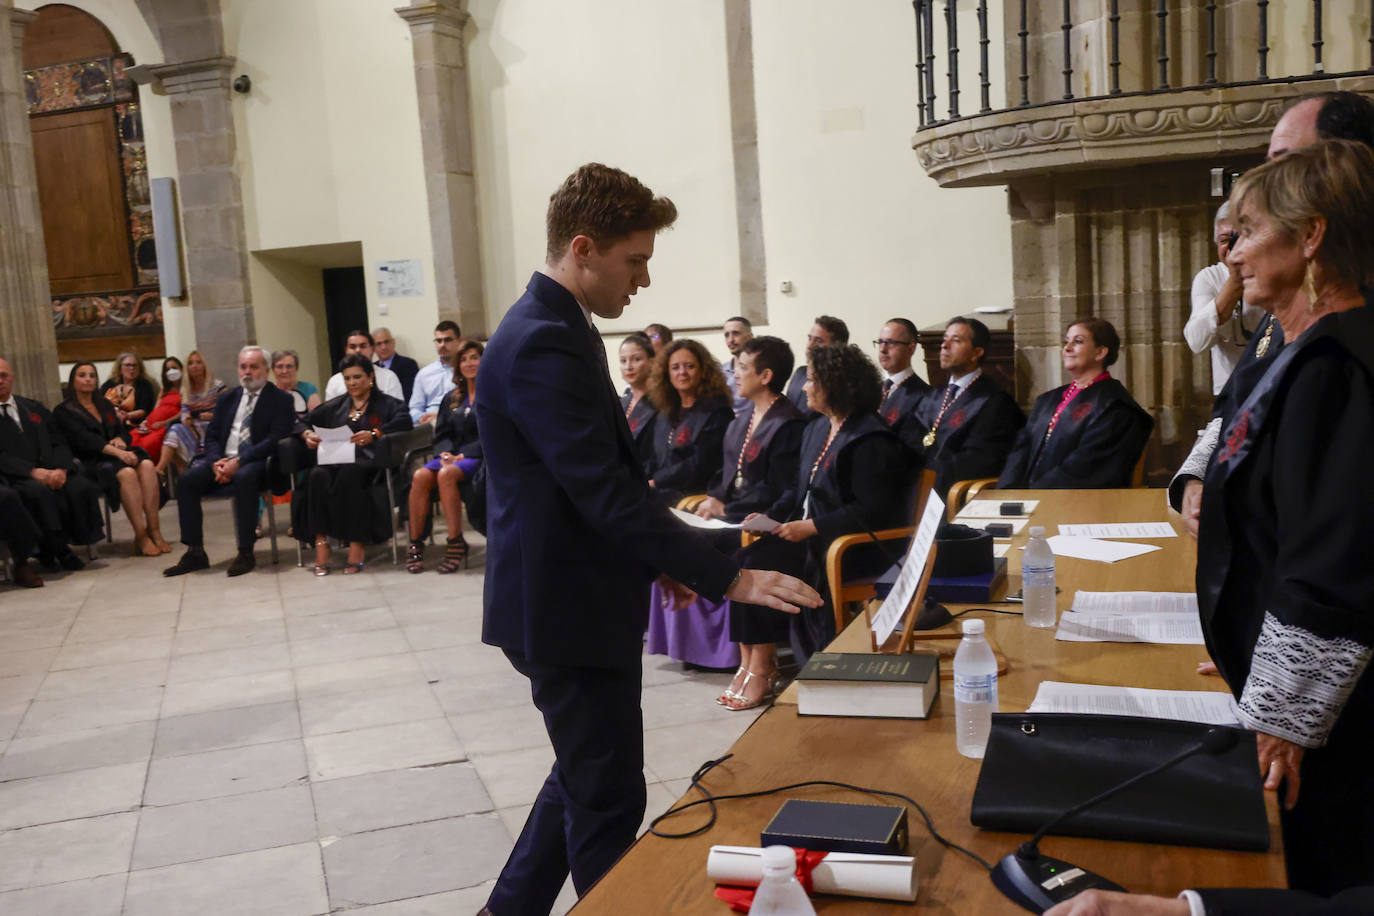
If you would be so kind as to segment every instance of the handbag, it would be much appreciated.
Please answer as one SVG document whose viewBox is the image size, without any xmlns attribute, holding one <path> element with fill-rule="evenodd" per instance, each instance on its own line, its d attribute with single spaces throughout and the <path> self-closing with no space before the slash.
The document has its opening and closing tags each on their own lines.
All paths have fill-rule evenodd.
<svg viewBox="0 0 1374 916">
<path fill-rule="evenodd" d="M 972 804 L 971 823 L 984 829 L 1033 834 L 1062 813 L 1198 744 L 1214 726 L 1192 722 L 1140 717 L 1051 713 L 993 714 L 991 731 Z M 1236 744 L 1216 755 L 1202 751 L 1071 817 L 1050 832 L 1056 834 L 1128 841 L 1255 851 L 1268 850 L 1270 838 L 1254 733 L 1238 731 Z"/>
</svg>

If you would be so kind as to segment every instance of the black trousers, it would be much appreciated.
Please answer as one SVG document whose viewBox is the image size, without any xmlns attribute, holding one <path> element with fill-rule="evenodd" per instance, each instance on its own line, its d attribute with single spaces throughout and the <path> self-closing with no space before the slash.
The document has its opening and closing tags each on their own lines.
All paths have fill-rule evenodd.
<svg viewBox="0 0 1374 916">
<path fill-rule="evenodd" d="M 835 637 L 834 613 L 829 598 L 822 561 L 824 545 L 814 536 L 802 542 L 791 542 L 768 534 L 739 552 L 737 559 L 746 568 L 778 571 L 802 579 L 818 591 L 825 600 L 818 608 L 801 608 L 798 614 L 789 614 L 764 606 L 731 602 L 730 635 L 732 640 L 746 644 L 762 644 L 789 640 L 794 657 L 801 666 L 815 652 L 824 649 Z"/>
<path fill-rule="evenodd" d="M 198 460 L 179 476 L 177 483 L 178 512 L 182 543 L 190 547 L 203 548 L 203 513 L 201 502 L 206 496 L 229 494 L 233 503 L 236 532 L 236 541 L 238 552 L 251 552 L 254 546 L 260 494 L 266 487 L 266 461 L 242 463 L 229 483 L 218 483 L 214 478 L 213 464 L 207 460 Z"/>
<path fill-rule="evenodd" d="M 16 491 L 9 487 L 0 485 L 0 541 L 5 543 L 16 562 L 21 562 L 29 557 L 42 540 L 42 534 Z"/>
<path fill-rule="evenodd" d="M 557 758 L 489 899 L 488 908 L 498 916 L 548 914 L 569 873 L 581 897 L 633 843 L 646 808 L 646 790 L 643 778 L 643 729 L 640 702 L 642 676 L 638 657 L 632 667 L 611 669 L 563 667 L 530 661 L 518 653 L 505 650 L 513 666 L 530 680 L 533 701 L 542 714 Z"/>
<path fill-rule="evenodd" d="M 17 494 L 40 533 L 39 545 L 43 550 L 58 554 L 65 553 L 68 544 L 94 544 L 103 538 L 103 523 L 99 503 L 99 491 L 90 481 L 78 473 L 68 472 L 66 484 L 55 490 L 33 479 L 13 480 L 8 484 Z"/>
</svg>

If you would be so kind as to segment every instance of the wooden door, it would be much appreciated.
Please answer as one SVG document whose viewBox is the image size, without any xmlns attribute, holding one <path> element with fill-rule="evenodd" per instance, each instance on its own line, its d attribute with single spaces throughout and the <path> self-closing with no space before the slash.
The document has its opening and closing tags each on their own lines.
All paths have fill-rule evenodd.
<svg viewBox="0 0 1374 916">
<path fill-rule="evenodd" d="M 128 289 L 134 286 L 123 195 L 121 165 L 113 115 L 109 108 L 67 112 L 30 119 L 51 290 L 54 296 Z"/>
</svg>

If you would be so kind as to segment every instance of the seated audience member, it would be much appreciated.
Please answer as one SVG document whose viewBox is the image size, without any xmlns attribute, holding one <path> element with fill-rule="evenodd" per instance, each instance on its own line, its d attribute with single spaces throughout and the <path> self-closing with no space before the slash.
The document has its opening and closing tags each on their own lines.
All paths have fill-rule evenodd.
<svg viewBox="0 0 1374 916">
<path fill-rule="evenodd" d="M 373 355 L 373 341 L 369 332 L 362 330 L 352 330 L 347 333 L 345 344 L 345 355 L 359 353 L 371 362 Z M 404 402 L 403 391 L 399 378 L 390 370 L 378 367 L 375 371 L 375 384 L 379 391 Z M 326 401 L 335 399 L 346 394 L 346 386 L 340 373 L 335 373 L 327 382 L 324 397 Z"/>
<path fill-rule="evenodd" d="M 412 392 L 408 399 L 409 412 L 414 423 L 429 423 L 436 418 L 441 403 L 454 386 L 454 360 L 461 337 L 459 326 L 451 320 L 443 320 L 436 325 L 434 333 L 434 343 L 437 355 L 436 360 L 419 369 Z"/>
<path fill-rule="evenodd" d="M 1199 355 L 1211 349 L 1212 389 L 1214 395 L 1218 395 L 1244 352 L 1250 338 L 1267 315 L 1263 309 L 1242 303 L 1240 275 L 1227 262 L 1229 255 L 1234 224 L 1230 217 L 1229 204 L 1224 202 L 1215 214 L 1213 235 L 1219 262 L 1203 268 L 1194 276 L 1191 288 L 1191 315 L 1184 327 L 1184 337 L 1192 352 Z"/>
<path fill-rule="evenodd" d="M 1374 911 L 1374 886 L 1361 886 L 1346 890 L 1327 898 L 1299 890 L 1268 888 L 1202 888 L 1184 891 L 1174 899 L 1149 895 L 1089 890 L 1045 910 L 1045 916 L 1367 916 Z"/>
<path fill-rule="evenodd" d="M 409 523 L 410 539 L 406 567 L 410 573 L 422 573 L 425 529 L 429 518 L 431 493 L 436 485 L 448 532 L 444 558 L 436 570 L 443 575 L 462 569 L 469 549 L 462 532 L 463 502 L 462 485 L 470 483 L 482 460 L 475 410 L 476 378 L 484 346 L 476 340 L 463 340 L 456 354 L 455 387 L 441 403 L 435 425 L 434 457 L 414 473 L 409 496 Z"/>
<path fill-rule="evenodd" d="M 651 323 L 640 333 L 651 341 L 654 349 L 655 357 L 666 346 L 674 341 L 673 333 L 670 328 L 660 323 Z"/>
<path fill-rule="evenodd" d="M 653 346 L 649 339 L 640 334 L 631 334 L 622 341 L 619 350 L 619 361 L 621 374 L 628 386 L 620 401 L 625 414 L 627 423 L 639 453 L 641 463 L 647 466 L 651 458 L 653 448 L 651 430 L 657 415 L 652 398 L 648 396 L 648 386 L 654 360 Z"/>
<path fill-rule="evenodd" d="M 808 424 L 801 443 L 797 482 L 764 515 L 782 522 L 768 535 L 744 549 L 740 558 L 746 567 L 776 569 L 800 576 L 826 597 L 824 558 L 831 542 L 843 534 L 894 527 L 906 523 L 909 482 L 908 461 L 900 442 L 875 412 L 882 399 L 878 371 L 857 346 L 837 345 L 812 348 L 806 388 L 812 409 L 825 419 Z M 828 599 L 820 608 L 803 609 L 796 619 L 767 607 L 731 602 L 730 637 L 742 646 L 742 672 L 719 701 L 729 709 L 748 709 L 759 705 L 775 692 L 777 676 L 774 644 L 789 637 L 789 619 L 797 622 L 791 633 L 794 653 L 800 665 L 835 637 L 834 612 Z M 878 573 L 892 562 L 879 551 L 845 563 L 854 574 Z"/>
<path fill-rule="evenodd" d="M 99 391 L 115 408 L 119 419 L 127 432 L 137 427 L 156 404 L 157 396 L 152 383 L 147 377 L 142 360 L 132 353 L 121 353 L 112 367 L 110 377 L 100 386 Z"/>
<path fill-rule="evenodd" d="M 1130 487 L 1133 470 L 1152 431 L 1153 419 L 1107 371 L 1116 361 L 1121 342 L 1112 324 L 1100 318 L 1087 318 L 1071 324 L 1066 332 L 1062 358 L 1065 372 L 1072 378 L 1069 384 L 1042 394 L 1033 405 L 1028 422 L 1022 427 L 996 486 L 1002 489 L 1073 489 Z"/>
<path fill-rule="evenodd" d="M 0 357 L 0 482 L 16 492 L 39 530 L 38 553 L 40 563 L 50 569 L 80 570 L 85 565 L 70 549 L 69 544 L 93 544 L 102 538 L 102 520 L 96 487 L 76 472 L 74 458 L 52 414 L 39 402 L 13 395 L 15 377 L 8 361 Z"/>
<path fill-rule="evenodd" d="M 911 364 L 918 345 L 917 331 L 913 323 L 903 318 L 893 318 L 885 323 L 873 345 L 878 349 L 878 363 L 885 376 L 882 384 L 883 398 L 879 413 L 890 428 L 901 437 L 901 427 L 914 418 L 916 405 L 931 387 L 915 373 Z"/>
<path fill-rule="evenodd" d="M 734 417 L 723 375 L 705 347 L 696 341 L 684 339 L 668 344 L 655 359 L 649 383 L 649 393 L 659 414 L 653 425 L 652 453 L 646 472 L 659 500 L 669 506 L 675 505 L 682 496 L 703 492 L 720 467 L 722 437 Z"/>
<path fill-rule="evenodd" d="M 130 444 L 145 451 L 149 456 L 160 456 L 167 432 L 178 421 L 181 412 L 182 400 L 183 365 L 177 357 L 167 357 L 163 362 L 161 370 L 161 381 L 162 389 L 156 406 L 131 434 Z"/>
<path fill-rule="evenodd" d="M 814 347 L 849 344 L 849 329 L 843 320 L 825 314 L 816 318 L 808 334 L 807 343 L 807 353 Z M 807 378 L 807 365 L 799 365 L 787 385 L 786 395 L 808 420 L 815 419 L 816 413 L 808 407 L 808 401 L 804 388 Z"/>
<path fill-rule="evenodd" d="M 54 408 L 53 414 L 59 429 L 79 463 L 79 471 L 102 491 L 109 505 L 120 504 L 133 527 L 135 538 L 135 551 L 147 556 L 158 556 L 172 550 L 161 534 L 159 517 L 160 495 L 156 470 L 146 451 L 129 444 L 127 434 L 112 405 L 97 393 L 99 381 L 94 363 L 84 361 L 75 363 L 69 374 L 68 397 Z"/>
<path fill-rule="evenodd" d="M 298 417 L 303 417 L 309 412 L 320 406 L 322 402 L 318 389 L 312 383 L 298 379 L 299 365 L 299 354 L 293 349 L 275 350 L 271 355 L 273 378 L 277 388 L 291 395 L 295 411 Z"/>
<path fill-rule="evenodd" d="M 779 338 L 767 336 L 750 339 L 736 355 L 737 380 L 748 405 L 731 423 L 724 437 L 721 469 L 707 490 L 708 496 L 695 511 L 702 518 L 723 518 L 736 523 L 752 513 L 767 511 L 796 485 L 800 444 L 805 423 L 797 409 L 781 393 L 794 361 L 789 346 Z M 647 651 L 708 668 L 725 668 L 740 663 L 741 654 L 729 635 L 729 601 L 714 602 L 698 596 L 681 609 L 671 609 L 678 593 L 655 584 L 651 592 Z M 714 537 L 721 552 L 732 553 L 739 548 L 739 531 L 725 530 Z M 747 666 L 741 666 L 735 680 L 742 680 Z"/>
<path fill-rule="evenodd" d="M 346 385 L 346 394 L 326 401 L 304 419 L 309 427 L 301 435 L 309 449 L 318 449 L 321 440 L 313 428 L 351 428 L 355 457 L 352 463 L 318 465 L 307 474 L 306 513 L 295 525 L 296 538 L 315 545 L 315 576 L 328 575 L 330 550 L 327 538 L 331 536 L 350 545 L 344 574 L 354 574 L 363 570 L 365 545 L 372 541 L 375 528 L 374 502 L 369 491 L 379 472 L 372 464 L 377 442 L 386 435 L 414 428 L 404 402 L 374 388 L 376 367 L 364 353 L 350 353 L 339 362 L 339 371 Z"/>
<path fill-rule="evenodd" d="M 180 420 L 169 428 L 163 440 L 162 452 L 157 463 L 158 474 L 165 474 L 169 466 L 183 469 L 203 452 L 205 429 L 213 416 L 215 405 L 227 386 L 212 375 L 200 352 L 192 350 L 186 361 L 186 376 L 183 388 Z"/>
<path fill-rule="evenodd" d="M 8 548 L 14 571 L 11 579 L 18 587 L 37 588 L 45 586 L 41 576 L 30 562 L 30 558 L 42 539 L 41 533 L 17 492 L 7 485 L 0 483 L 0 542 Z"/>
<path fill-rule="evenodd" d="M 948 384 L 928 391 L 917 404 L 914 421 L 902 425 L 901 440 L 930 468 L 936 470 L 936 490 L 943 496 L 953 483 L 963 480 L 998 476 L 1026 419 L 1011 396 L 981 370 L 981 363 L 990 342 L 990 332 L 978 319 L 956 317 L 947 323 L 940 350 L 940 365 L 948 374 Z"/>
<path fill-rule="evenodd" d="M 397 353 L 395 339 L 388 327 L 378 327 L 371 331 L 374 342 L 374 364 L 392 371 L 401 381 L 404 396 L 403 400 L 408 403 L 413 392 L 414 382 L 419 370 L 418 363 L 412 358 Z"/>
<path fill-rule="evenodd" d="M 737 414 L 747 406 L 748 399 L 738 394 L 736 376 L 737 357 L 744 345 L 753 338 L 752 326 L 747 318 L 736 316 L 726 321 L 723 327 L 723 334 L 726 347 L 732 358 L 722 364 L 722 370 L 733 399 L 733 408 Z"/>
<path fill-rule="evenodd" d="M 270 355 L 264 348 L 253 345 L 243 347 L 238 356 L 239 386 L 221 393 L 205 434 L 203 454 L 176 480 L 181 539 L 188 548 L 176 564 L 164 570 L 164 576 L 176 576 L 207 568 L 211 565 L 204 549 L 202 498 L 229 491 L 234 511 L 237 554 L 226 571 L 229 576 L 239 576 L 251 571 L 256 565 L 253 551 L 259 496 L 267 484 L 267 459 L 274 454 L 280 440 L 290 434 L 296 421 L 291 397 L 268 381 Z"/>
</svg>

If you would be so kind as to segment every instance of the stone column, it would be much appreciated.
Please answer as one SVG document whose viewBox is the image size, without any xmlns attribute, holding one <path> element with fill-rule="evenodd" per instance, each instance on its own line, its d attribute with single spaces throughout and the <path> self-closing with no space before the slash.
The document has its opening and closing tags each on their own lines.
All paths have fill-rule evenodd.
<svg viewBox="0 0 1374 916">
<path fill-rule="evenodd" d="M 236 163 L 236 139 L 231 107 L 232 57 L 213 58 L 155 65 L 148 67 L 170 99 L 178 171 L 178 193 L 183 231 L 183 242 L 197 344 L 214 371 L 224 378 L 232 377 L 238 351 L 245 344 L 255 342 L 241 188 Z"/>
<path fill-rule="evenodd" d="M 6 357 L 17 377 L 17 392 L 50 405 L 60 398 L 57 352 L 35 167 L 23 82 L 22 43 L 24 28 L 37 14 L 12 8 L 11 0 L 0 0 L 0 357 Z"/>
<path fill-rule="evenodd" d="M 433 265 L 439 318 L 457 320 L 465 335 L 485 335 L 487 331 L 478 223 L 468 79 L 462 31 L 469 18 L 465 0 L 415 0 L 411 6 L 395 9 L 411 28 L 433 254 Z"/>
<path fill-rule="evenodd" d="M 740 314 L 757 324 L 766 324 L 768 319 L 766 307 L 766 264 L 761 201 L 753 54 L 751 0 L 725 0 L 728 76 L 740 267 Z"/>
</svg>

